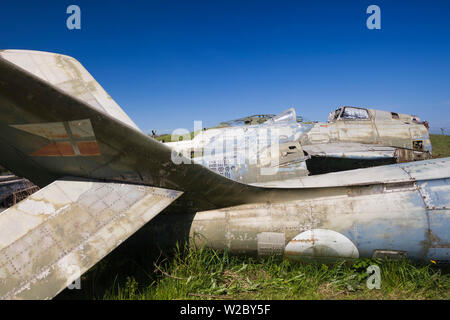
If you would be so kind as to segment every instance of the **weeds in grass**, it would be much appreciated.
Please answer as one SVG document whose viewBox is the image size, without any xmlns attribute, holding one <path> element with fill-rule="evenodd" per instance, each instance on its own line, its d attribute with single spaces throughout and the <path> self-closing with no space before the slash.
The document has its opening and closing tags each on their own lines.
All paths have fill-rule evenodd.
<svg viewBox="0 0 450 320">
<path fill-rule="evenodd" d="M 305 264 L 294 262 L 278 257 L 253 258 L 228 255 L 227 251 L 221 252 L 202 248 L 177 247 L 172 257 L 159 258 L 144 265 L 127 261 L 127 266 L 134 266 L 124 275 L 113 274 L 114 270 L 104 265 L 88 274 L 82 284 L 108 278 L 117 280 L 104 290 L 91 291 L 83 298 L 112 299 L 281 299 L 450 299 L 450 275 L 433 265 L 417 265 L 408 260 L 390 261 L 375 259 L 358 259 L 352 263 L 340 262 L 331 265 L 317 264 Z M 375 264 L 381 268 L 381 288 L 372 290 L 367 288 L 366 283 L 368 276 L 367 267 Z M 100 288 L 99 284 L 88 286 Z M 113 263 L 103 262 L 111 267 Z"/>
</svg>

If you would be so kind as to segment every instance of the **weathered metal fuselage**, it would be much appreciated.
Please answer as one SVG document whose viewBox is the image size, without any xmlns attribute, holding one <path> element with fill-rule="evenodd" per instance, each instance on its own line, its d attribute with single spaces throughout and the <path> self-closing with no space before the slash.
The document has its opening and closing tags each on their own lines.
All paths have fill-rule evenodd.
<svg viewBox="0 0 450 320">
<path fill-rule="evenodd" d="M 180 135 L 174 134 L 171 138 L 177 142 L 165 143 L 186 158 L 192 158 L 196 162 L 233 180 L 244 183 L 264 182 L 288 179 L 306 175 L 353 169 L 363 167 L 428 159 L 431 154 L 431 144 L 427 128 L 413 116 L 371 109 L 344 107 L 327 123 L 298 123 L 295 112 L 292 108 L 261 124 L 209 129 L 205 131 L 199 131 L 191 141 L 189 135 L 184 136 L 184 141 L 177 141 Z M 349 115 L 345 116 L 345 110 L 355 110 L 367 118 L 351 118 Z"/>
<path fill-rule="evenodd" d="M 318 144 L 338 142 L 349 142 L 387 146 L 395 147 L 405 149 L 404 154 L 398 154 L 399 162 L 428 159 L 432 149 L 428 130 L 424 124 L 415 116 L 408 115 L 379 110 L 351 107 L 342 107 L 331 113 L 328 123 L 316 123 L 301 140 L 302 145 Z M 354 110 L 358 112 L 363 112 L 361 118 L 351 117 L 350 112 L 345 110 Z M 409 155 L 407 151 L 412 151 Z"/>
<path fill-rule="evenodd" d="M 302 186 L 291 200 L 278 202 L 268 201 L 199 212 L 188 219 L 181 219 L 179 214 L 165 214 L 150 234 L 162 242 L 169 240 L 166 225 L 176 232 L 170 236 L 182 240 L 179 234 L 184 233 L 195 246 L 205 246 L 238 254 L 262 255 L 279 254 L 295 260 L 327 262 L 343 259 L 348 260 L 366 257 L 408 257 L 415 260 L 427 261 L 432 260 L 442 263 L 448 263 L 450 259 L 450 180 L 450 158 L 416 162 L 327 174 L 296 179 L 284 183 L 285 188 Z M 268 187 L 280 187 L 280 183 L 263 183 L 257 185 Z"/>
</svg>

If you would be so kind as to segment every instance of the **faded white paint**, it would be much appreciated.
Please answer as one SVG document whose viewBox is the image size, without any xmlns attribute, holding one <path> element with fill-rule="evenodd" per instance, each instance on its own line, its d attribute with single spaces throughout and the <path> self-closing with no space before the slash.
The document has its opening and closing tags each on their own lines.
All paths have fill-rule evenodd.
<svg viewBox="0 0 450 320">
<path fill-rule="evenodd" d="M 47 215 L 52 214 L 55 212 L 55 208 L 52 203 L 46 203 L 42 201 L 37 201 L 30 199 L 26 199 L 18 204 L 18 209 L 24 212 L 25 213 L 33 215 L 38 215 L 45 214 Z"/>
<path fill-rule="evenodd" d="M 304 260 L 308 261 L 313 260 L 317 261 L 339 259 L 356 259 L 360 256 L 357 248 L 352 241 L 340 233 L 332 230 L 322 229 L 312 229 L 301 233 L 292 239 L 287 245 L 285 249 L 285 255 L 289 258 L 296 260 Z"/>
<path fill-rule="evenodd" d="M 54 53 L 26 50 L 1 50 L 0 57 L 13 63 L 37 77 L 48 82 L 64 92 L 81 100 L 88 104 L 92 107 L 128 125 L 137 130 L 140 130 L 137 126 L 82 65 L 74 58 L 64 55 Z"/>
<path fill-rule="evenodd" d="M 82 274 L 181 195 L 182 192 L 158 188 L 117 183 L 107 183 L 91 181 L 72 181 L 67 179 L 57 181 L 42 189 L 28 199 L 14 206 L 0 214 L 0 225 L 5 227 L 0 234 L 0 299 L 39 299 L 52 298 L 81 275 L 72 271 L 77 267 Z M 51 202 L 58 193 L 62 197 L 55 203 Z"/>
</svg>

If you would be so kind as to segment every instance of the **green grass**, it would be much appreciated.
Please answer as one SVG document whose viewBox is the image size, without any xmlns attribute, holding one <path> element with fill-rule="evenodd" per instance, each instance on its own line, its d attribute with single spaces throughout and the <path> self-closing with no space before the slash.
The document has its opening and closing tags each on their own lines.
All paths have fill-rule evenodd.
<svg viewBox="0 0 450 320">
<path fill-rule="evenodd" d="M 154 138 L 159 141 L 166 142 L 172 142 L 172 138 L 171 134 L 165 134 L 157 136 Z M 190 134 L 192 140 L 194 137 L 194 132 L 192 132 Z M 180 138 L 179 141 L 183 140 L 181 136 Z"/>
<path fill-rule="evenodd" d="M 450 136 L 444 135 L 440 135 L 432 134 L 430 135 L 433 152 L 433 157 L 441 158 L 444 157 L 450 157 Z"/>
<path fill-rule="evenodd" d="M 153 258 L 142 263 L 122 258 L 123 266 L 117 270 L 117 261 L 105 259 L 83 278 L 81 292 L 64 292 L 62 298 L 113 299 L 159 299 L 275 299 L 421 299 L 450 299 L 450 275 L 433 265 L 417 265 L 407 260 L 397 261 L 384 261 L 372 259 L 359 259 L 350 264 L 342 262 L 331 265 L 294 263 L 279 257 L 255 258 L 234 256 L 208 249 L 193 249 L 187 248 L 177 250 L 173 256 L 161 259 L 153 264 Z M 371 290 L 366 287 L 367 276 L 366 268 L 374 263 L 381 268 L 381 288 Z M 95 289 L 100 279 L 110 279 L 109 285 Z"/>
</svg>

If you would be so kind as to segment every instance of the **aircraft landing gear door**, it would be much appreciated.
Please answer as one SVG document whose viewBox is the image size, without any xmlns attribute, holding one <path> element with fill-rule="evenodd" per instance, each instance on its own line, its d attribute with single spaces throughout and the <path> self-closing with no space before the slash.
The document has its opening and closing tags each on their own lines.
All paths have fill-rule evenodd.
<svg viewBox="0 0 450 320">
<path fill-rule="evenodd" d="M 374 127 L 374 124 L 371 120 L 369 113 L 367 109 L 352 107 L 345 107 L 341 114 L 339 118 L 336 122 L 338 127 L 339 137 L 341 141 L 371 143 L 376 143 L 376 131 Z"/>
<path fill-rule="evenodd" d="M 429 221 L 429 229 L 427 233 L 428 245 L 427 259 L 436 261 L 437 262 L 450 260 L 450 234 L 448 231 L 450 228 L 449 219 L 450 221 L 450 188 L 449 179 L 443 180 L 430 180 L 419 183 L 419 189 L 426 207 Z"/>
</svg>

